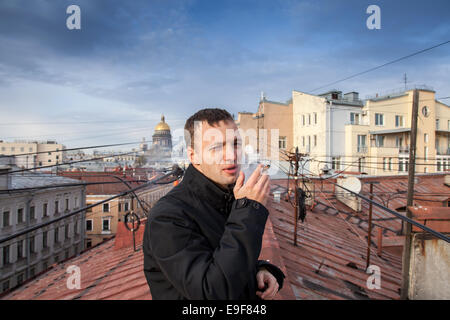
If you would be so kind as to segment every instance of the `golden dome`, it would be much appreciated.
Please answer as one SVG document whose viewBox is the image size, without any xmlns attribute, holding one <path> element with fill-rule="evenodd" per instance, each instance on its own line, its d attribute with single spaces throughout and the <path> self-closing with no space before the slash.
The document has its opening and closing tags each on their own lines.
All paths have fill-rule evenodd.
<svg viewBox="0 0 450 320">
<path fill-rule="evenodd" d="M 164 115 L 162 115 L 161 120 L 161 122 L 157 124 L 156 128 L 155 126 L 155 131 L 170 131 L 170 126 L 165 123 L 165 119 Z"/>
</svg>

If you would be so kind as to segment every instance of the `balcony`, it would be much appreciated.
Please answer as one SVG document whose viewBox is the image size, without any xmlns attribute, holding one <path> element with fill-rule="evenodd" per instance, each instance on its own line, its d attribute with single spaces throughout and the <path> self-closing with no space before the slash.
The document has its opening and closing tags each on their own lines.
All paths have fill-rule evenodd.
<svg viewBox="0 0 450 320">
<path fill-rule="evenodd" d="M 436 154 L 439 155 L 450 155 L 450 148 L 437 148 L 436 150 Z"/>
<path fill-rule="evenodd" d="M 402 154 L 409 154 L 410 150 L 409 146 L 402 146 L 400 147 L 399 148 L 399 153 Z"/>
<path fill-rule="evenodd" d="M 357 152 L 360 153 L 367 153 L 368 149 L 367 146 L 363 145 L 358 145 L 357 148 Z"/>
</svg>

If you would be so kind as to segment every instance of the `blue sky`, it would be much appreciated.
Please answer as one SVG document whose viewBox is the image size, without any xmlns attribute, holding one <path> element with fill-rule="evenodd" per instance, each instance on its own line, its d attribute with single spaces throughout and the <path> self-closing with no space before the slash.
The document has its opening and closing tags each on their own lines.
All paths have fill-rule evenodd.
<svg viewBox="0 0 450 320">
<path fill-rule="evenodd" d="M 55 139 L 69 147 L 137 141 L 144 137 L 149 139 L 162 112 L 173 129 L 181 128 L 188 116 L 203 107 L 224 107 L 232 113 L 256 110 L 261 91 L 271 100 L 285 101 L 290 98 L 292 90 L 308 91 L 334 81 L 450 39 L 449 0 L 411 1 L 381 1 L 331 0 L 327 1 L 261 0 L 210 1 L 152 0 L 117 1 L 96 0 L 44 1 L 1 0 L 0 9 L 0 139 Z M 318 93 L 334 88 L 344 91 L 359 91 L 361 97 L 402 87 L 403 74 L 407 73 L 410 84 L 424 84 L 435 88 L 437 97 L 450 97 L 450 43 L 425 53 L 350 80 L 322 89 Z M 66 25 L 66 8 L 73 3 L 81 7 L 81 30 L 67 30 Z M 376 3 L 381 9 L 381 30 L 369 30 L 366 26 L 366 7 Z"/>
</svg>

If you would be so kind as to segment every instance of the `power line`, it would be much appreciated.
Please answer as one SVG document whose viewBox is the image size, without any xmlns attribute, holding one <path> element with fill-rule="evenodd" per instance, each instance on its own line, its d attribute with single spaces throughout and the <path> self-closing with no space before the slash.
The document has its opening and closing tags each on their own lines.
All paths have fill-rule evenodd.
<svg viewBox="0 0 450 320">
<path fill-rule="evenodd" d="M 131 152 L 108 155 L 106 156 L 93 158 L 69 162 L 64 162 L 52 165 L 34 167 L 32 168 L 22 169 L 10 171 L 0 172 L 0 175 L 5 175 L 13 173 L 23 172 L 35 170 L 40 169 L 44 169 L 54 167 L 58 167 L 64 165 L 69 165 L 77 163 L 100 160 L 105 158 L 114 157 L 131 154 L 133 153 L 137 153 L 139 151 L 133 151 Z"/>
<path fill-rule="evenodd" d="M 100 145 L 84 147 L 71 148 L 67 149 L 63 149 L 59 150 L 60 149 L 35 152 L 24 153 L 20 154 L 4 155 L 0 155 L 0 158 L 5 157 L 16 156 L 20 156 L 33 155 L 46 153 L 59 152 L 64 152 L 71 151 L 88 149 L 99 148 L 128 145 L 142 143 L 140 142 L 131 142 L 129 143 L 110 144 L 104 145 Z"/>
<path fill-rule="evenodd" d="M 375 67 L 369 69 L 355 74 L 341 79 L 327 84 L 316 88 L 308 92 L 313 92 L 323 88 L 326 87 L 333 85 L 337 83 L 345 81 L 358 76 L 381 68 L 388 65 L 393 64 L 400 61 L 414 56 L 433 49 L 446 44 L 450 43 L 450 40 L 443 42 L 433 46 L 413 53 L 394 60 Z"/>
</svg>

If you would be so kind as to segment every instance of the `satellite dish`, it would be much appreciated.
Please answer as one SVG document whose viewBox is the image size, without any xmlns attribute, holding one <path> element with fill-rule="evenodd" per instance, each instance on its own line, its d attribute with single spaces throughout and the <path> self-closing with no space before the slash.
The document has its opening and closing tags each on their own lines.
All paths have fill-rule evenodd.
<svg viewBox="0 0 450 320">
<path fill-rule="evenodd" d="M 361 191 L 362 187 L 361 181 L 357 178 L 355 177 L 348 177 L 344 179 L 341 180 L 343 181 L 339 184 L 343 187 L 355 193 L 359 193 Z"/>
</svg>

